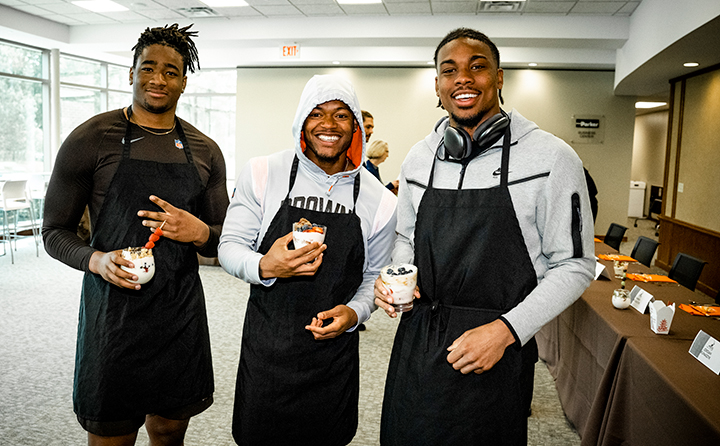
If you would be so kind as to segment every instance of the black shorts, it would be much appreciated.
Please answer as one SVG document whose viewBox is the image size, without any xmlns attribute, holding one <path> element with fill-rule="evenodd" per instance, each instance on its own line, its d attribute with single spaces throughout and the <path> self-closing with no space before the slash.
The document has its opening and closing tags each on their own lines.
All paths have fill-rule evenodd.
<svg viewBox="0 0 720 446">
<path fill-rule="evenodd" d="M 138 416 L 130 419 L 118 421 L 96 421 L 83 418 L 78 415 L 77 418 L 82 427 L 88 432 L 99 436 L 110 437 L 127 435 L 137 431 L 145 422 L 146 415 Z M 199 401 L 177 409 L 154 414 L 150 414 L 173 420 L 185 420 L 201 413 L 211 406 L 214 398 L 210 396 Z"/>
</svg>

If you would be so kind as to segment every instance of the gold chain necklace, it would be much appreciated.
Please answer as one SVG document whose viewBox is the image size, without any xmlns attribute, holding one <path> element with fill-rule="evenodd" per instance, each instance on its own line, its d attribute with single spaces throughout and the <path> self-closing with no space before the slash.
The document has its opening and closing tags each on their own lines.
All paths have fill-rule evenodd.
<svg viewBox="0 0 720 446">
<path fill-rule="evenodd" d="M 169 134 L 175 129 L 177 120 L 174 120 L 172 128 L 170 130 L 163 132 L 156 132 L 149 129 L 139 124 L 138 122 L 131 118 L 131 121 L 137 125 L 137 126 L 146 131 L 152 134 L 160 136 Z"/>
</svg>

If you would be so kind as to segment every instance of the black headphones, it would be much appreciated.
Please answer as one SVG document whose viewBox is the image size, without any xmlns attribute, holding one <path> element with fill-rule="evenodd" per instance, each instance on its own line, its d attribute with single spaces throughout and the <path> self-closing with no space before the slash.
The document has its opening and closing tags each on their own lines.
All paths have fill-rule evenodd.
<svg viewBox="0 0 720 446">
<path fill-rule="evenodd" d="M 501 110 L 501 112 L 491 117 L 485 121 L 476 129 L 472 138 L 465 129 L 448 126 L 444 133 L 444 137 L 437 151 L 437 156 L 441 160 L 461 161 L 472 157 L 488 148 L 498 141 L 505 132 L 510 123 L 510 120 L 507 114 Z"/>
</svg>

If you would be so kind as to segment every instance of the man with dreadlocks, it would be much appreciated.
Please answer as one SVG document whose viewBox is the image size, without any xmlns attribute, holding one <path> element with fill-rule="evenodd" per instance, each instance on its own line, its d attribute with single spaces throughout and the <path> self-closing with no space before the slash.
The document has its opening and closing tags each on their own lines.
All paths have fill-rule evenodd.
<svg viewBox="0 0 720 446">
<path fill-rule="evenodd" d="M 577 299 L 594 278 L 593 222 L 581 160 L 565 142 L 542 130 L 514 110 L 506 114 L 500 107 L 503 72 L 497 47 L 484 33 L 462 27 L 447 34 L 435 51 L 437 97 L 448 115 L 437 122 L 430 134 L 412 148 L 402 165 L 399 187 L 397 237 L 392 256 L 393 263 L 415 263 L 418 267 L 418 298 L 411 313 L 404 313 L 398 328 L 388 370 L 382 414 L 380 440 L 382 445 L 525 445 L 537 350 L 533 334 Z M 391 297 L 378 279 L 375 283 L 375 302 L 395 318 Z"/>
<path fill-rule="evenodd" d="M 134 56 L 128 79 L 133 88 L 132 106 L 96 115 L 73 131 L 60 148 L 46 196 L 43 236 L 47 253 L 68 265 L 85 272 L 80 308 L 73 399 L 77 419 L 87 432 L 89 445 L 134 445 L 139 427 L 145 424 L 152 445 L 181 445 L 190 419 L 212 405 L 214 385 L 204 297 L 198 271 L 197 254 L 214 258 L 228 202 L 224 160 L 218 145 L 175 114 L 177 103 L 187 83 L 186 72 L 199 67 L 193 32 L 175 25 L 144 30 L 134 48 Z M 153 249 L 156 273 L 150 282 L 139 286 L 137 276 L 120 268 L 134 265 L 122 257 L 122 248 L 144 246 L 153 232 L 162 225 L 162 235 Z M 85 207 L 89 208 L 91 235 L 89 245 L 75 234 Z"/>
</svg>

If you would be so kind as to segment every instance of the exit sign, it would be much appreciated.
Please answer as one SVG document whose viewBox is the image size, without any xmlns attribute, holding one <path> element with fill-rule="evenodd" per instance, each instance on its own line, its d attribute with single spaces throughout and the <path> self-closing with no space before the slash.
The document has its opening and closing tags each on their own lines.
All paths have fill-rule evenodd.
<svg viewBox="0 0 720 446">
<path fill-rule="evenodd" d="M 281 59 L 300 59 L 300 45 L 295 43 L 292 44 L 286 44 L 280 46 L 280 55 Z"/>
</svg>

